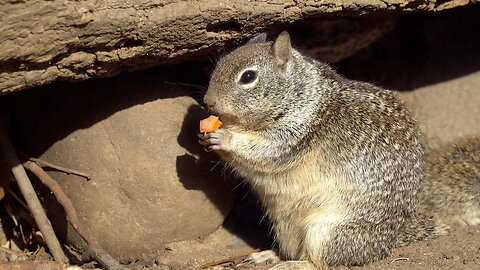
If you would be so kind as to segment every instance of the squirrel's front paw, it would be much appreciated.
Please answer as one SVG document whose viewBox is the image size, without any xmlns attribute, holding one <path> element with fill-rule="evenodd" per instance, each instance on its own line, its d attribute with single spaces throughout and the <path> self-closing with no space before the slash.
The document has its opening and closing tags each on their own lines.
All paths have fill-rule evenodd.
<svg viewBox="0 0 480 270">
<path fill-rule="evenodd" d="M 230 138 L 231 136 L 230 132 L 224 129 L 218 129 L 205 135 L 203 134 L 199 134 L 199 143 L 204 146 L 205 150 L 208 151 L 223 151 L 227 150 L 227 146 Z"/>
</svg>

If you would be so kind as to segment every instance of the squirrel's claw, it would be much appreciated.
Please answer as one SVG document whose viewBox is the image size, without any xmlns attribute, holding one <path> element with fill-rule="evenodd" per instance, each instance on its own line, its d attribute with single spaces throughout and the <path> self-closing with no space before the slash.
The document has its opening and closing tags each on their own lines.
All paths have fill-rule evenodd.
<svg viewBox="0 0 480 270">
<path fill-rule="evenodd" d="M 204 146 L 204 147 L 207 152 L 212 151 L 214 151 L 223 150 L 222 143 L 225 136 L 225 130 L 223 129 L 219 129 L 207 134 L 198 134 L 197 136 L 199 139 L 199 143 Z"/>
<path fill-rule="evenodd" d="M 267 264 L 274 264 L 280 262 L 280 258 L 276 251 L 270 250 L 263 250 L 265 251 L 256 252 L 249 255 L 243 259 L 243 262 L 249 264 L 258 265 Z"/>
</svg>

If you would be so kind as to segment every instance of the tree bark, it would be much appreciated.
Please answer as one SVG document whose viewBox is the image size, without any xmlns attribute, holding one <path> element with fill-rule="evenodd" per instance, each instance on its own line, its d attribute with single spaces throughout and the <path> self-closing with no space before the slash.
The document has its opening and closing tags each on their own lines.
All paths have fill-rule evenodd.
<svg viewBox="0 0 480 270">
<path fill-rule="evenodd" d="M 67 80 L 72 81 L 101 76 L 111 76 L 125 70 L 140 69 L 197 56 L 211 54 L 229 43 L 237 42 L 264 30 L 273 25 L 285 25 L 303 19 L 324 14 L 359 15 L 382 10 L 392 12 L 419 10 L 436 10 L 468 4 L 468 0 L 439 1 L 433 0 L 418 1 L 414 0 L 357 0 L 345 1 L 327 0 L 323 1 L 303 0 L 273 0 L 255 1 L 233 0 L 139 0 L 135 1 L 115 0 L 87 0 L 83 1 L 61 0 L 0 0 L 0 95 L 44 84 L 56 80 Z"/>
</svg>

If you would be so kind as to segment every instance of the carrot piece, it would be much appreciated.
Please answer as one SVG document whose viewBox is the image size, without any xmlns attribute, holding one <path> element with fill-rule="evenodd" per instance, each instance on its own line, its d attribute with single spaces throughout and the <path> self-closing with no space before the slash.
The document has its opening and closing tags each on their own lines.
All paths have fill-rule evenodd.
<svg viewBox="0 0 480 270">
<path fill-rule="evenodd" d="M 200 132 L 204 133 L 204 134 L 215 131 L 221 127 L 222 123 L 217 116 L 215 116 L 211 115 L 211 116 L 207 118 L 200 121 Z"/>
</svg>

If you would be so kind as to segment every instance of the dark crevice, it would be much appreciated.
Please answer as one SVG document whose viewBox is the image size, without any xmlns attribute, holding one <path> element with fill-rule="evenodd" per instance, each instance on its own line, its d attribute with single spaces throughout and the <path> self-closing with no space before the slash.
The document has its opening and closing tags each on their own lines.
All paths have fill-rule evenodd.
<svg viewBox="0 0 480 270">
<path fill-rule="evenodd" d="M 236 21 L 232 19 L 227 21 L 212 23 L 207 25 L 206 30 L 209 32 L 219 33 L 220 34 L 237 33 L 242 31 L 242 25 Z"/>
</svg>

